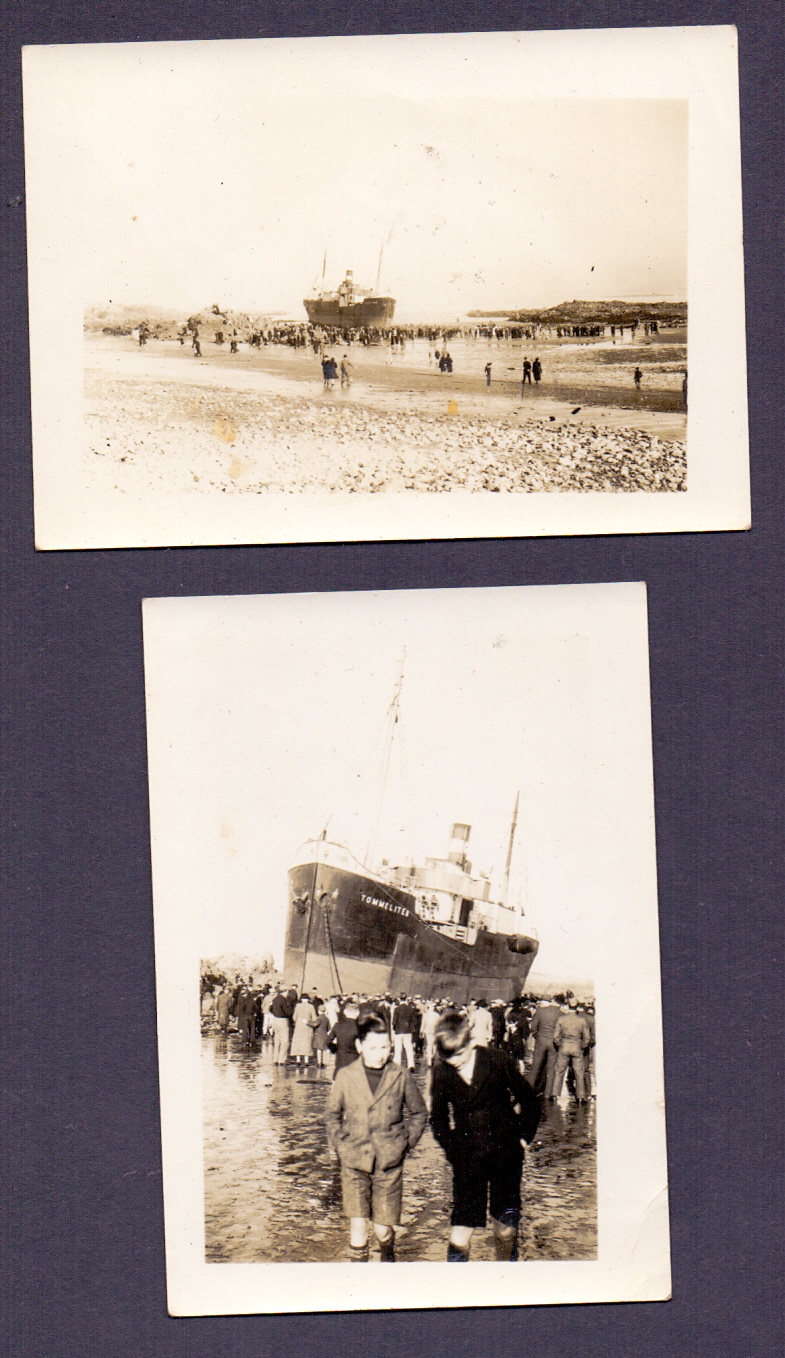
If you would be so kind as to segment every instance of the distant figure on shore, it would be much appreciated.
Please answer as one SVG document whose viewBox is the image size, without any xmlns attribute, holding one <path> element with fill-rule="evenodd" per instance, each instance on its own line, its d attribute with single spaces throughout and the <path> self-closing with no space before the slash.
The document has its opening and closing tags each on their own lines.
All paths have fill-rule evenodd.
<svg viewBox="0 0 785 1358">
<path fill-rule="evenodd" d="M 439 362 L 439 368 L 440 372 L 452 373 L 453 369 L 453 362 L 449 353 L 445 350 L 441 355 Z"/>
<path fill-rule="evenodd" d="M 201 357 L 201 350 L 200 341 L 197 334 L 194 334 L 192 342 L 192 346 L 196 357 Z"/>
<path fill-rule="evenodd" d="M 642 374 L 640 368 L 636 367 L 634 374 L 634 381 L 636 389 L 640 390 Z"/>
<path fill-rule="evenodd" d="M 491 380 L 491 371 L 492 365 L 490 361 L 485 365 L 484 371 L 486 379 L 486 386 L 490 388 Z"/>
<path fill-rule="evenodd" d="M 687 370 L 684 370 L 683 375 L 682 389 L 683 403 L 686 410 L 688 401 L 688 374 Z"/>
<path fill-rule="evenodd" d="M 340 366 L 340 382 L 342 387 L 351 385 L 353 378 L 353 366 L 349 360 L 347 355 L 343 355 Z"/>
<path fill-rule="evenodd" d="M 325 389 L 331 389 L 338 377 L 338 368 L 335 358 L 328 356 L 324 356 L 321 364 Z"/>
<path fill-rule="evenodd" d="M 528 357 L 524 357 L 523 363 L 522 382 L 522 392 L 527 381 L 531 386 L 532 380 L 532 365 Z"/>
<path fill-rule="evenodd" d="M 540 382 L 542 374 L 542 365 L 539 357 L 535 357 L 532 367 L 532 372 L 535 384 Z"/>
<path fill-rule="evenodd" d="M 231 337 L 230 346 L 230 353 L 238 353 L 238 343 L 236 335 L 236 331 Z"/>
</svg>

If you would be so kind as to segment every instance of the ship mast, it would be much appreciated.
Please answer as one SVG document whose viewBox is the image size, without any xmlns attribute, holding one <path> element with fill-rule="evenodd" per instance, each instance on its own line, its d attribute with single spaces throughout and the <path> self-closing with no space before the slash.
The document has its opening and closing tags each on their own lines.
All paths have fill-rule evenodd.
<svg viewBox="0 0 785 1358">
<path fill-rule="evenodd" d="M 506 906 L 508 897 L 510 872 L 513 850 L 514 839 L 517 825 L 519 802 L 519 791 L 516 795 L 510 834 L 508 849 L 503 881 L 500 905 Z"/>
<path fill-rule="evenodd" d="M 382 261 L 384 246 L 384 240 L 382 240 L 382 244 L 380 250 L 375 292 L 378 297 L 379 293 Z"/>
<path fill-rule="evenodd" d="M 390 762 L 396 729 L 399 718 L 400 700 L 404 671 L 406 650 L 404 646 L 400 672 L 388 714 L 388 728 L 383 759 L 381 789 L 376 818 L 372 834 L 368 844 L 365 859 L 365 865 L 372 868 L 376 850 L 376 846 L 383 807 Z"/>
</svg>

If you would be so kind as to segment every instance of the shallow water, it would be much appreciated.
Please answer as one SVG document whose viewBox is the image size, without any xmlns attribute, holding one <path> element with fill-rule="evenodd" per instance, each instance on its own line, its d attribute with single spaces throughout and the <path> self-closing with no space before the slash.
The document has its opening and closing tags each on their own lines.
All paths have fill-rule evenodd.
<svg viewBox="0 0 785 1358">
<path fill-rule="evenodd" d="M 341 1214 L 340 1174 L 326 1138 L 321 1118 L 333 1071 L 273 1067 L 269 1043 L 261 1053 L 242 1050 L 237 1036 L 203 1035 L 203 1072 L 206 1258 L 208 1262 L 335 1261 L 347 1259 L 348 1224 Z M 597 1246 L 595 1102 L 580 1107 L 565 1098 L 548 1106 L 533 1146 L 527 1151 L 520 1250 L 522 1260 L 595 1259 Z M 396 1232 L 396 1252 L 399 1262 L 444 1260 L 449 1226 L 451 1175 L 443 1154 L 428 1129 L 405 1168 L 403 1220 Z M 477 1231 L 472 1244 L 472 1259 L 489 1260 L 494 1258 L 491 1231 Z M 425 1093 L 425 1072 L 417 1072 L 418 1081 Z"/>
</svg>

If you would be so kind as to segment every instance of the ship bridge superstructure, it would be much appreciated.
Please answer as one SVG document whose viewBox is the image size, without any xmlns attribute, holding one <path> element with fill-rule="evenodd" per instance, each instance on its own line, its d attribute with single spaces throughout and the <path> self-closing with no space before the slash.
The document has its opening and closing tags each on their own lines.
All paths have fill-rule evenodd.
<svg viewBox="0 0 785 1358">
<path fill-rule="evenodd" d="M 479 931 L 485 930 L 508 935 L 516 934 L 520 926 L 519 916 L 502 901 L 491 899 L 491 883 L 486 875 L 474 876 L 466 851 L 472 827 L 464 823 L 453 823 L 448 855 L 444 858 L 426 857 L 424 864 L 397 865 L 383 864 L 379 874 L 383 880 L 411 894 L 414 898 L 414 908 L 419 918 L 441 933 L 462 942 L 474 944 Z"/>
</svg>

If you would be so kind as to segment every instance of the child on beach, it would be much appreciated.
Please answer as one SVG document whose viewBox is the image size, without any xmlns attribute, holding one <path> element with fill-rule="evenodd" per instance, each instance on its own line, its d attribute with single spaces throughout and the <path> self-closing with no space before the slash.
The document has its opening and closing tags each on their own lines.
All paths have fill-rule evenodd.
<svg viewBox="0 0 785 1358">
<path fill-rule="evenodd" d="M 329 1139 L 340 1160 L 344 1214 L 350 1218 L 350 1255 L 353 1262 L 366 1262 L 369 1257 L 369 1220 L 379 1243 L 382 1262 L 395 1262 L 393 1227 L 401 1222 L 403 1162 L 407 1153 L 417 1145 L 427 1122 L 428 1112 L 410 1071 L 391 1063 L 392 1045 L 388 1026 L 381 1014 L 371 1011 L 358 1020 L 356 1046 L 360 1058 L 338 1071 L 327 1101 L 325 1119 Z"/>
</svg>

